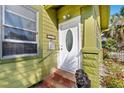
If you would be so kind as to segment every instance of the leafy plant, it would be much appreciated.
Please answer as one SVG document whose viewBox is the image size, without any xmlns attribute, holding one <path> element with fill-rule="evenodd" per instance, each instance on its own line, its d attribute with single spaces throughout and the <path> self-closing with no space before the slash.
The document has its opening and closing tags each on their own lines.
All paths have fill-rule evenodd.
<svg viewBox="0 0 124 93">
<path fill-rule="evenodd" d="M 116 41 L 117 49 L 116 49 L 113 47 L 108 46 L 110 45 L 106 46 L 106 48 L 112 50 L 113 51 L 117 50 L 115 51 L 121 52 L 119 51 L 124 50 L 124 7 L 121 7 L 119 13 L 114 13 L 116 14 L 111 15 L 110 20 L 110 24 L 109 31 L 105 33 L 107 35 L 105 35 L 107 39 L 108 37 L 114 39 Z"/>
<path fill-rule="evenodd" d="M 120 15 L 123 16 L 124 16 L 124 8 L 123 6 L 120 10 Z"/>
<path fill-rule="evenodd" d="M 115 40 L 111 38 L 108 38 L 105 43 L 105 48 L 109 50 L 110 51 L 111 51 L 115 52 L 116 50 L 117 45 Z"/>
</svg>

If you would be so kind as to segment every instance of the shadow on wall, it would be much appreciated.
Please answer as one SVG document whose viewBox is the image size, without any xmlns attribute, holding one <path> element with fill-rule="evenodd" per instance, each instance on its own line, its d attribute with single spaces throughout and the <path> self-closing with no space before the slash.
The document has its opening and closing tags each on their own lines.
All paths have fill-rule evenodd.
<svg viewBox="0 0 124 93">
<path fill-rule="evenodd" d="M 36 59 L 33 60 L 33 59 L 21 62 L 12 63 L 2 64 L 0 66 L 0 87 L 3 88 L 14 88 L 23 87 L 21 88 L 25 87 L 29 87 L 45 78 L 46 76 L 50 74 L 50 70 L 54 67 L 56 67 L 56 62 L 55 57 L 56 59 L 56 54 L 51 55 L 49 58 L 48 58 L 42 62 L 40 64 L 39 62 L 41 59 L 42 58 Z"/>
<path fill-rule="evenodd" d="M 0 87 L 12 87 L 10 88 L 19 87 L 27 87 L 31 85 L 39 80 L 38 78 L 39 72 L 38 74 L 39 68 L 36 62 L 40 59 L 36 59 L 32 60 L 34 59 L 25 61 L 9 63 L 1 64 L 0 67 L 0 72 L 1 70 L 0 75 Z"/>
<path fill-rule="evenodd" d="M 58 27 L 57 16 L 57 14 L 56 10 L 51 8 L 52 9 L 50 9 L 46 11 L 50 18 L 50 21 L 54 24 L 54 28 L 55 26 L 57 30 Z"/>
</svg>

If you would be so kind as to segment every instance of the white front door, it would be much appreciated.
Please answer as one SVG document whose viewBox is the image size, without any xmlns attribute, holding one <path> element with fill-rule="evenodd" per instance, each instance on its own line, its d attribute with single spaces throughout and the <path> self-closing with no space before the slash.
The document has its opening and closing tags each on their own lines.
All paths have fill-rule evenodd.
<svg viewBox="0 0 124 93">
<path fill-rule="evenodd" d="M 75 17 L 77 18 L 70 19 L 70 20 L 60 24 L 59 27 L 59 36 L 60 52 L 58 66 L 59 69 L 62 69 L 67 71 L 73 73 L 78 69 L 80 68 L 80 54 L 81 56 L 80 47 L 80 34 L 79 36 L 80 31 L 79 31 L 80 29 L 79 28 L 80 24 L 79 26 L 80 22 L 79 24 L 80 20 L 80 17 Z"/>
</svg>

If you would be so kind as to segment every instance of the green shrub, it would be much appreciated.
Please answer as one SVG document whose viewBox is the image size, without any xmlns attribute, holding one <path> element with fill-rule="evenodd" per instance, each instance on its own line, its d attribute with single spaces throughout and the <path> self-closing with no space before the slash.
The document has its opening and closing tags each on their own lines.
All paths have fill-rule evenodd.
<svg viewBox="0 0 124 93">
<path fill-rule="evenodd" d="M 108 38 L 105 43 L 105 48 L 109 50 L 110 51 L 111 51 L 115 52 L 117 49 L 117 45 L 116 40 L 112 39 L 113 38 Z"/>
</svg>

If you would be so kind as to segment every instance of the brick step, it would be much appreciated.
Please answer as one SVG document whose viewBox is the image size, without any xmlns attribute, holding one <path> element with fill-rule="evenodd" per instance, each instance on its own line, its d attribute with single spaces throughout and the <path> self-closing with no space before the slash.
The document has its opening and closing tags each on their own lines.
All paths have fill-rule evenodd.
<svg viewBox="0 0 124 93">
<path fill-rule="evenodd" d="M 61 83 L 63 81 L 58 81 L 60 82 L 53 80 L 55 79 L 52 79 L 48 81 L 45 81 L 50 84 L 49 87 L 52 88 L 66 88 L 68 86 L 66 86 Z"/>
<path fill-rule="evenodd" d="M 54 74 L 51 74 L 45 78 L 42 83 L 37 86 L 37 88 L 49 88 L 50 86 L 51 85 L 46 82 L 47 81 L 53 78 L 54 76 Z"/>
<path fill-rule="evenodd" d="M 50 86 L 47 82 L 43 81 L 43 83 L 38 85 L 37 88 L 50 88 Z"/>
<path fill-rule="evenodd" d="M 68 87 L 73 86 L 75 86 L 75 82 L 69 79 L 64 77 L 61 75 L 57 73 L 54 73 L 54 75 L 53 80 L 58 82 L 59 83 L 60 83 Z"/>
<path fill-rule="evenodd" d="M 75 79 L 74 74 L 68 72 L 58 69 L 57 69 L 49 75 L 43 82 L 43 83 L 40 84 L 36 87 L 41 88 L 72 88 L 73 87 L 74 89 L 75 85 Z"/>
<path fill-rule="evenodd" d="M 65 78 L 71 81 L 76 82 L 75 75 L 69 72 L 59 69 L 57 69 L 54 73 L 54 75 L 57 75 L 58 77 L 58 75 L 63 77 L 64 78 Z"/>
<path fill-rule="evenodd" d="M 68 88 L 75 87 L 75 83 L 65 78 L 62 78 L 58 80 L 56 80 L 54 79 L 58 76 L 54 76 L 56 77 L 50 79 L 46 79 L 40 86 L 39 84 L 39 88 Z"/>
</svg>

